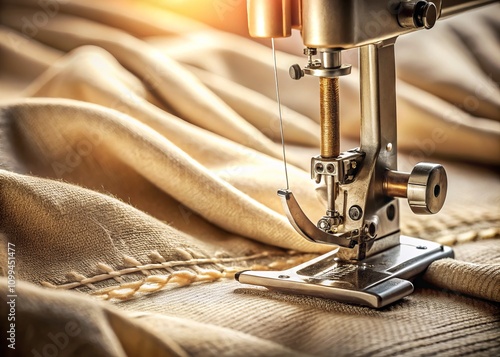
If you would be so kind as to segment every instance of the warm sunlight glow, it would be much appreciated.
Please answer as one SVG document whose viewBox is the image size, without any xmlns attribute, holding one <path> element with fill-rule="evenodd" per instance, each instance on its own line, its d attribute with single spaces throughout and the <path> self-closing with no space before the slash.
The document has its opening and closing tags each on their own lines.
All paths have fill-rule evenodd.
<svg viewBox="0 0 500 357">
<path fill-rule="evenodd" d="M 185 16 L 208 24 L 213 27 L 247 36 L 248 35 L 246 11 L 246 0 L 145 0 L 145 2 L 156 5 Z"/>
</svg>

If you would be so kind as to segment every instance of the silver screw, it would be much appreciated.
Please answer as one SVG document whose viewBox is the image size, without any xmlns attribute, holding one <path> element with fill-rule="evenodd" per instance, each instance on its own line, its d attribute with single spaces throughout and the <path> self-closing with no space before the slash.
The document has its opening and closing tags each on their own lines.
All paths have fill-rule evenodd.
<svg viewBox="0 0 500 357">
<path fill-rule="evenodd" d="M 354 220 L 358 220 L 361 218 L 362 214 L 362 210 L 359 206 L 355 205 L 353 206 L 351 206 L 349 210 L 349 214 L 350 218 Z"/>
<path fill-rule="evenodd" d="M 330 228 L 331 227 L 329 223 L 325 219 L 321 219 L 318 223 L 318 227 L 322 230 L 324 231 L 328 231 Z"/>
</svg>

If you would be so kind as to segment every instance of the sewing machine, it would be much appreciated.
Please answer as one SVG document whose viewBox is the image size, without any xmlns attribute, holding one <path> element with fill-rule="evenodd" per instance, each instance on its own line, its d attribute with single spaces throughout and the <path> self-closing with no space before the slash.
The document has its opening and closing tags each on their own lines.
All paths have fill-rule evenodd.
<svg viewBox="0 0 500 357">
<path fill-rule="evenodd" d="M 242 271 L 235 277 L 241 283 L 265 286 L 270 289 L 287 292 L 325 297 L 344 302 L 381 308 L 413 292 L 413 285 L 409 280 L 425 270 L 432 261 L 454 255 L 452 249 L 430 241 L 400 235 L 398 198 L 406 198 L 412 211 L 417 214 L 436 214 L 444 204 L 447 188 L 447 177 L 444 169 L 440 164 L 418 163 L 410 173 L 397 171 L 396 84 L 394 48 L 396 37 L 416 30 L 432 28 L 438 19 L 492 2 L 488 0 L 465 1 L 449 0 L 247 0 L 250 36 L 262 38 L 290 37 L 292 28 L 300 29 L 307 59 L 305 66 L 295 64 L 290 67 L 290 76 L 297 81 L 305 75 L 318 76 L 320 89 L 320 121 L 321 131 L 320 154 L 311 160 L 311 178 L 317 182 L 326 185 L 327 203 L 324 216 L 315 224 L 305 215 L 290 189 L 278 190 L 285 211 L 293 227 L 306 239 L 316 243 L 336 245 L 338 249 L 286 271 Z M 339 77 L 350 74 L 351 66 L 342 62 L 342 50 L 359 47 L 361 115 L 360 147 L 340 153 Z"/>
</svg>

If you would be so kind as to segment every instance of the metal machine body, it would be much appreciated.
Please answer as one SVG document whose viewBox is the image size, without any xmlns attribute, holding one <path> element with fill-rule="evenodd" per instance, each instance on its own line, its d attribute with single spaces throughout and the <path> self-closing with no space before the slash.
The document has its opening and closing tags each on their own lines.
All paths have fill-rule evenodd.
<svg viewBox="0 0 500 357">
<path fill-rule="evenodd" d="M 433 214 L 438 212 L 444 204 L 447 187 L 446 173 L 442 165 L 419 162 L 409 174 L 397 170 L 396 82 L 394 48 L 397 36 L 423 28 L 432 28 L 437 19 L 492 2 L 487 0 L 466 1 L 452 0 L 248 0 L 249 29 L 252 36 L 270 38 L 290 36 L 292 27 L 300 29 L 308 62 L 304 67 L 292 64 L 289 76 L 298 80 L 305 75 L 318 76 L 320 87 L 320 118 L 321 132 L 320 155 L 311 159 L 311 177 L 318 183 L 323 182 L 327 191 L 327 205 L 325 215 L 315 224 L 308 219 L 289 189 L 278 191 L 285 211 L 291 223 L 304 238 L 317 243 L 337 245 L 338 249 L 287 271 L 273 272 L 243 271 L 235 277 L 242 283 L 260 285 L 277 290 L 332 298 L 340 301 L 380 308 L 413 292 L 413 285 L 407 280 L 422 272 L 433 260 L 454 256 L 451 249 L 432 242 L 400 235 L 398 198 L 407 198 L 412 211 L 418 214 Z M 350 73 L 350 66 L 342 63 L 342 49 L 359 48 L 361 115 L 360 147 L 340 153 L 339 77 Z"/>
</svg>

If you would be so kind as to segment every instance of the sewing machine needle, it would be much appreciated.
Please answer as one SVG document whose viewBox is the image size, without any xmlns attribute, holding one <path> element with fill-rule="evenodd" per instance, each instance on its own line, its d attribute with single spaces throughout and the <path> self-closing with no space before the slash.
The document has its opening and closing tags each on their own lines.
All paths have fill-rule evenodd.
<svg viewBox="0 0 500 357">
<path fill-rule="evenodd" d="M 286 183 L 286 189 L 289 190 L 289 183 L 287 167 L 286 153 L 285 146 L 284 135 L 283 120 L 282 113 L 280 96 L 279 91 L 279 84 L 277 66 L 276 54 L 275 47 L 274 38 L 271 38 L 272 48 L 273 59 L 274 71 L 275 82 L 276 94 L 276 98 L 278 105 L 278 109 L 280 128 L 280 132 L 282 144 L 283 158 L 285 175 Z"/>
</svg>

